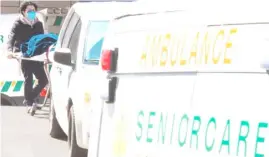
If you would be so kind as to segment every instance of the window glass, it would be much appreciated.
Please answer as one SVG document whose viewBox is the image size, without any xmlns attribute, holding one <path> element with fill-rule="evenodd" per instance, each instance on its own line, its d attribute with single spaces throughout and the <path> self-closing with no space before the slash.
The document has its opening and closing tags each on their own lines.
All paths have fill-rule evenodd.
<svg viewBox="0 0 269 157">
<path fill-rule="evenodd" d="M 66 30 L 67 26 L 68 24 L 69 26 L 70 18 L 71 20 L 73 13 L 74 15 L 74 11 L 75 10 L 71 9 L 65 18 L 64 22 L 62 26 L 61 30 Z M 60 31 L 60 33 L 58 39 L 59 42 L 62 42 L 63 38 L 63 36 L 65 33 L 65 31 Z M 59 44 L 62 45 L 62 43 Z"/>
<path fill-rule="evenodd" d="M 72 32 L 73 34 L 74 29 L 78 22 L 79 18 L 79 16 L 75 13 L 74 13 L 71 18 L 71 21 L 70 19 L 68 26 L 67 24 L 66 30 L 63 36 L 63 40 L 62 45 L 61 47 L 63 48 L 67 48 L 69 44 L 71 36 Z"/>
<path fill-rule="evenodd" d="M 81 22 L 79 19 L 79 21 L 75 27 L 75 28 L 72 35 L 71 36 L 70 42 L 68 47 L 71 51 L 72 58 L 70 59 L 72 59 L 72 63 L 75 63 L 77 55 L 78 46 L 79 40 L 81 29 Z"/>
<path fill-rule="evenodd" d="M 105 33 L 106 33 L 108 26 L 109 22 L 107 21 L 90 21 L 88 24 L 86 39 L 86 41 L 84 47 L 84 63 L 94 63 L 98 64 L 98 62 L 100 58 L 101 51 Z"/>
</svg>

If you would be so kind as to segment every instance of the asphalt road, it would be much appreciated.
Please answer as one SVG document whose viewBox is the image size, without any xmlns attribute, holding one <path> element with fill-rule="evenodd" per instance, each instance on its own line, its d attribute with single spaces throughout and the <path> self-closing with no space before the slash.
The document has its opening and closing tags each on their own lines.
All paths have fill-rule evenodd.
<svg viewBox="0 0 269 157">
<path fill-rule="evenodd" d="M 1 137 L 0 135 L 1 143 L 0 142 L 1 147 L 0 151 L 1 153 L 0 157 L 68 157 L 68 152 L 66 139 L 58 140 L 50 137 L 48 131 L 49 122 L 48 121 L 48 108 L 43 108 L 42 110 L 38 110 L 35 116 L 33 117 L 27 114 L 25 107 L 21 107 L 1 106 L 1 120 L 0 118 L 1 126 Z"/>
</svg>

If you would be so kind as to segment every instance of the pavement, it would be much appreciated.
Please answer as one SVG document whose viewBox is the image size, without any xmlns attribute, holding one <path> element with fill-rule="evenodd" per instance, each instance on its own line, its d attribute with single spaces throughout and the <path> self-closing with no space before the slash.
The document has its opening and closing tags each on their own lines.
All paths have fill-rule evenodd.
<svg viewBox="0 0 269 157">
<path fill-rule="evenodd" d="M 0 149 L 1 157 L 68 157 L 68 147 L 66 139 L 54 139 L 49 136 L 49 123 L 48 119 L 49 109 L 45 107 L 37 111 L 35 116 L 33 117 L 26 113 L 26 108 L 19 106 L 1 106 L 0 112 L 1 118 L 0 120 L 1 124 L 0 132 L 1 134 L 0 138 L 1 143 L 0 144 L 1 145 Z"/>
</svg>

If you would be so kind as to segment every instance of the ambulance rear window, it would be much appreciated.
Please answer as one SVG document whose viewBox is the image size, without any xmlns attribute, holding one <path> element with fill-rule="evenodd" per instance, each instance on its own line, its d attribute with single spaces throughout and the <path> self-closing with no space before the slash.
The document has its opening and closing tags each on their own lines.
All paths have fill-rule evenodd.
<svg viewBox="0 0 269 157">
<path fill-rule="evenodd" d="M 87 32 L 86 39 L 84 47 L 84 55 L 83 59 L 85 64 L 96 64 L 96 66 L 99 62 L 101 52 L 104 38 L 106 31 L 107 33 L 108 25 L 109 21 L 90 21 L 87 28 Z"/>
</svg>

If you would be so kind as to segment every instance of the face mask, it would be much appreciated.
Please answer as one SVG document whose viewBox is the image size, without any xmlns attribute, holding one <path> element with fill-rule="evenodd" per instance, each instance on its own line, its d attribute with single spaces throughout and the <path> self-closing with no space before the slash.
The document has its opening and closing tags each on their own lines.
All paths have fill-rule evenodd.
<svg viewBox="0 0 269 157">
<path fill-rule="evenodd" d="M 36 18 L 36 12 L 34 11 L 29 11 L 27 14 L 27 18 L 32 21 Z"/>
</svg>

